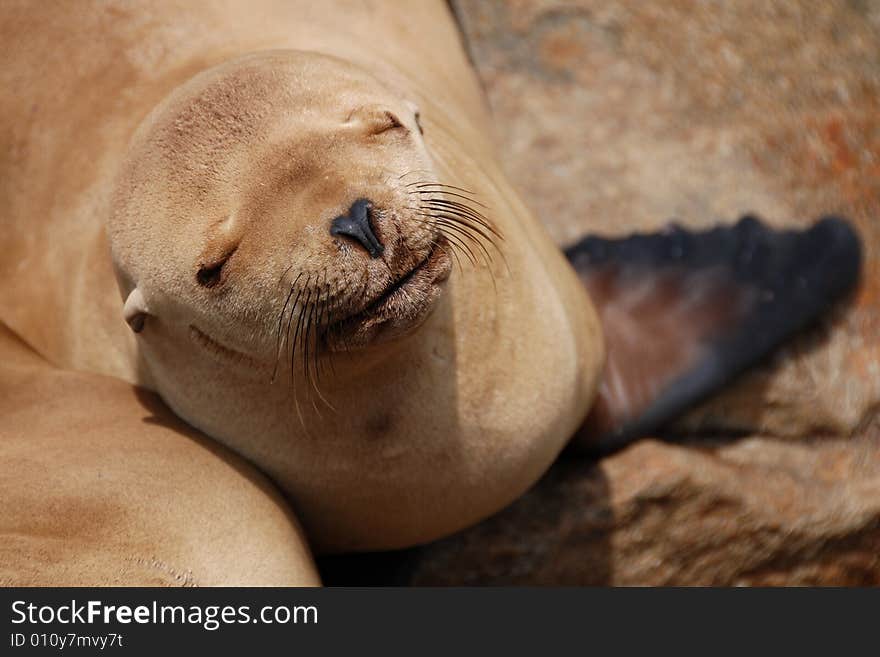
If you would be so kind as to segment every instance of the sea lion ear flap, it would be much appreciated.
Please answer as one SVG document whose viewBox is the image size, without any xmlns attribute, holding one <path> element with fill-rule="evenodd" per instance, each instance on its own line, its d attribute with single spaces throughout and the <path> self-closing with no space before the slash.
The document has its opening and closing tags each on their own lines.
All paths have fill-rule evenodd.
<svg viewBox="0 0 880 657">
<path fill-rule="evenodd" d="M 405 104 L 409 110 L 413 118 L 413 120 L 420 134 L 425 134 L 421 123 L 421 116 L 420 107 L 414 102 L 410 100 L 405 100 Z"/>
<path fill-rule="evenodd" d="M 146 319 L 149 314 L 148 308 L 142 292 L 140 288 L 135 287 L 129 294 L 125 302 L 123 310 L 123 317 L 134 333 L 139 333 L 143 330 Z"/>
<path fill-rule="evenodd" d="M 862 250 L 856 233 L 844 219 L 825 218 L 807 230 L 774 230 L 747 216 L 734 225 L 696 233 L 676 226 L 656 234 L 639 234 L 620 239 L 586 238 L 565 252 L 591 296 L 601 320 L 606 341 L 607 360 L 597 399 L 586 423 L 572 443 L 575 448 L 595 452 L 611 451 L 656 431 L 770 353 L 787 337 L 807 325 L 858 282 Z"/>
</svg>

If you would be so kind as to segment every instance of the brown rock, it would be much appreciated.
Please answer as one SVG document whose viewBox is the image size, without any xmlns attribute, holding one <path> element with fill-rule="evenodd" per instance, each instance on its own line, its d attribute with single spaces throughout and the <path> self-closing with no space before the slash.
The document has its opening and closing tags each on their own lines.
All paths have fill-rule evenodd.
<svg viewBox="0 0 880 657">
<path fill-rule="evenodd" d="M 672 217 L 689 226 L 705 225 L 753 211 L 775 224 L 802 224 L 824 213 L 842 213 L 856 222 L 866 244 L 865 278 L 859 293 L 817 328 L 793 342 L 768 364 L 683 419 L 679 428 L 696 436 L 687 446 L 646 441 L 596 464 L 564 457 L 538 485 L 510 508 L 474 528 L 425 548 L 415 557 L 409 581 L 420 584 L 880 584 L 880 284 L 880 6 L 852 1 L 699 3 L 591 0 L 456 0 L 454 4 L 497 121 L 499 147 L 509 172 L 528 202 L 561 244 L 588 232 L 617 234 L 656 227 Z M 753 436 L 711 444 L 696 437 L 706 433 Z"/>
<path fill-rule="evenodd" d="M 826 440 L 792 443 L 754 437 L 726 445 L 674 446 L 647 440 L 596 465 L 564 458 L 534 489 L 505 511 L 469 530 L 422 549 L 409 582 L 421 585 L 768 585 L 791 584 L 880 585 L 880 440 L 876 433 L 857 442 Z"/>
</svg>

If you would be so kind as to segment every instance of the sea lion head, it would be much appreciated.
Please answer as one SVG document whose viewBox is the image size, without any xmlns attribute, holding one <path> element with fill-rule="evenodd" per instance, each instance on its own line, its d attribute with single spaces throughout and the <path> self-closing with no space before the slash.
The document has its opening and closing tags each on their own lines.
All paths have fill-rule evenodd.
<svg viewBox="0 0 880 657">
<path fill-rule="evenodd" d="M 417 106 L 357 66 L 331 57 L 297 51 L 273 51 L 241 57 L 200 73 L 177 88 L 148 115 L 134 134 L 115 189 L 109 231 L 114 266 L 125 302 L 124 317 L 135 332 L 150 382 L 179 416 L 240 452 L 295 493 L 307 512 L 334 494 L 341 508 L 352 495 L 403 498 L 375 476 L 369 486 L 358 480 L 359 459 L 373 458 L 363 441 L 360 420 L 397 414 L 402 404 L 426 402 L 375 399 L 362 375 L 369 364 L 400 351 L 388 347 L 413 338 L 442 302 L 455 246 L 493 230 L 461 191 L 439 183 L 423 139 Z M 309 387 L 347 411 L 321 414 Z M 405 454 L 404 436 L 383 437 L 385 453 Z M 323 356 L 348 351 L 323 378 L 320 390 L 314 382 L 324 370 Z M 420 473 L 400 490 L 426 480 Z M 405 473 L 405 458 L 398 456 L 399 473 Z M 449 331 L 434 331 L 447 342 Z"/>
<path fill-rule="evenodd" d="M 201 74 L 181 86 L 150 115 L 137 133 L 118 187 L 110 229 L 114 261 L 125 294 L 130 295 L 125 317 L 138 333 L 153 316 L 164 330 L 186 332 L 199 344 L 215 344 L 242 355 L 256 367 L 276 364 L 279 348 L 289 345 L 287 319 L 298 319 L 294 307 L 306 307 L 313 313 L 312 326 L 320 325 L 322 345 L 331 350 L 347 350 L 398 337 L 417 328 L 430 311 L 450 270 L 449 244 L 422 204 L 428 195 L 441 196 L 422 137 L 417 108 L 362 71 L 333 58 L 303 53 L 265 53 L 236 60 Z"/>
</svg>

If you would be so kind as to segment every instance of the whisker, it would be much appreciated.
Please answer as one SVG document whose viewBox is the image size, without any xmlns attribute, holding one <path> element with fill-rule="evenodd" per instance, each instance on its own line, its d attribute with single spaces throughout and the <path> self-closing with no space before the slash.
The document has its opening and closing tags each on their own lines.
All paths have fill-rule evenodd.
<svg viewBox="0 0 880 657">
<path fill-rule="evenodd" d="M 416 191 L 421 201 L 428 203 L 433 202 L 451 207 L 459 208 L 472 214 L 483 221 L 490 223 L 482 211 L 484 210 L 488 211 L 489 207 L 483 206 L 476 208 L 471 206 L 463 201 L 472 201 L 461 195 L 452 193 L 445 191 L 437 190 L 439 191 Z"/>
<path fill-rule="evenodd" d="M 479 239 L 467 230 L 463 228 L 458 224 L 444 220 L 439 220 L 438 224 L 445 226 L 451 230 L 455 230 L 470 242 L 479 248 L 485 257 L 485 261 L 488 266 L 494 263 L 494 260 L 491 254 L 486 248 L 482 240 Z"/>
<path fill-rule="evenodd" d="M 321 314 L 323 310 L 322 292 L 326 287 L 327 269 L 325 267 L 322 273 L 323 281 L 319 286 L 319 290 L 314 313 L 315 331 L 315 340 L 313 357 L 314 359 L 315 381 L 316 392 L 317 390 L 317 383 L 320 377 L 319 366 L 319 346 L 318 342 L 320 330 L 321 318 Z"/>
<path fill-rule="evenodd" d="M 488 211 L 489 207 L 472 198 L 459 193 L 448 191 L 444 188 L 437 190 L 426 188 L 416 187 L 417 193 L 421 195 L 436 194 L 441 193 L 445 196 L 449 196 L 462 199 L 475 204 Z M 461 188 L 452 188 L 456 190 Z"/>
<path fill-rule="evenodd" d="M 421 181 L 414 181 L 404 184 L 405 187 L 425 188 L 434 187 L 446 189 L 451 189 L 469 196 L 470 197 L 476 197 L 477 193 L 472 190 L 458 186 L 445 183 L 438 181 L 433 181 L 423 180 Z"/>
<path fill-rule="evenodd" d="M 417 222 L 430 227 L 436 227 L 437 221 L 434 215 L 429 214 L 419 210 L 416 208 L 409 207 L 417 216 L 412 218 Z M 463 267 L 459 257 L 457 248 L 452 248 L 450 252 L 454 258 L 458 266 L 460 274 L 463 272 Z M 452 247 L 453 246 L 452 241 L 449 237 L 442 229 L 438 229 L 442 237 L 446 238 Z M 432 241 L 432 247 L 439 243 L 436 239 Z M 471 261 L 474 265 L 477 263 Z"/>
<path fill-rule="evenodd" d="M 312 276 L 310 273 L 306 283 L 307 294 L 303 303 L 300 307 L 300 312 L 298 316 L 293 339 L 291 343 L 290 361 L 291 363 L 291 379 L 295 379 L 295 361 L 297 344 L 301 350 L 303 349 L 301 336 L 306 314 L 306 308 L 308 307 L 312 293 L 312 289 L 310 286 Z"/>
<path fill-rule="evenodd" d="M 412 175 L 416 173 L 428 173 L 433 174 L 434 172 L 428 169 L 415 169 L 407 172 L 399 176 L 397 180 L 400 180 L 407 176 Z"/>
<path fill-rule="evenodd" d="M 491 232 L 500 239 L 504 239 L 502 235 L 486 217 L 472 208 L 458 202 L 442 199 L 425 199 L 424 205 L 431 207 L 445 208 L 449 211 L 454 211 L 469 217 Z"/>
<path fill-rule="evenodd" d="M 279 286 L 281 282 L 289 271 L 293 268 L 294 264 L 291 264 L 281 275 L 278 280 L 278 284 Z M 302 271 L 300 274 L 301 275 Z"/>
<path fill-rule="evenodd" d="M 300 305 L 300 312 L 298 316 L 293 341 L 290 340 L 290 327 L 294 310 L 306 290 L 310 290 L 311 272 L 307 279 L 304 287 L 300 289 L 290 314 L 291 319 L 288 321 L 287 336 L 289 347 L 290 369 L 290 381 L 296 412 L 302 429 L 309 437 L 309 433 L 304 419 L 299 401 L 299 397 L 296 385 L 296 379 L 294 370 L 296 343 L 297 345 L 298 336 L 303 318 L 305 305 Z"/>
<path fill-rule="evenodd" d="M 332 303 L 328 303 L 327 314 L 327 325 L 325 335 L 331 328 L 333 319 L 335 318 L 335 313 L 337 309 L 341 304 L 342 298 L 336 294 L 336 291 L 334 291 Z M 333 350 L 327 350 L 327 363 L 333 376 L 336 374 L 334 365 L 335 351 Z M 330 299 L 328 290 L 328 300 Z"/>
<path fill-rule="evenodd" d="M 436 210 L 430 211 L 420 208 L 408 207 L 414 213 L 431 221 L 419 220 L 423 223 L 436 226 L 444 226 L 445 230 L 441 230 L 451 243 L 466 255 L 473 266 L 477 266 L 477 258 L 473 251 L 466 245 L 462 239 L 451 239 L 450 231 L 468 239 L 472 243 L 476 244 L 485 255 L 485 262 L 494 280 L 494 274 L 491 270 L 491 265 L 494 260 L 481 241 L 474 236 L 470 231 L 475 232 L 492 244 L 495 249 L 504 257 L 499 248 L 492 238 L 468 221 L 450 213 L 445 209 L 441 212 Z M 461 263 L 459 259 L 459 267 L 461 270 Z M 454 249 L 453 254 L 457 256 Z"/>
<path fill-rule="evenodd" d="M 296 289 L 297 282 L 304 272 L 300 273 L 291 285 L 291 288 L 287 296 L 283 307 L 278 319 L 278 324 L 276 332 L 276 342 L 275 353 L 276 353 L 272 376 L 270 382 L 271 383 L 275 382 L 283 344 L 281 340 L 282 333 L 281 330 L 285 313 L 291 298 Z M 291 307 L 291 317 L 296 303 L 294 301 L 294 307 Z M 289 321 L 288 328 L 289 330 Z"/>
<path fill-rule="evenodd" d="M 320 342 L 321 332 L 321 328 L 328 319 L 327 310 L 329 303 L 329 286 L 327 282 L 326 269 L 325 267 L 324 283 L 322 287 L 325 291 L 325 298 L 320 302 L 320 306 L 317 318 L 316 342 Z M 318 361 L 318 348 L 316 345 L 316 359 L 316 377 L 319 381 L 322 373 L 323 360 Z"/>
<path fill-rule="evenodd" d="M 502 234 L 482 212 L 469 204 L 473 204 L 488 210 L 486 206 L 463 194 L 474 194 L 471 191 L 437 182 L 415 181 L 406 185 L 419 208 L 409 208 L 421 216 L 428 218 L 447 238 L 453 247 L 452 253 L 456 255 L 460 252 L 468 258 L 475 267 L 478 260 L 482 260 L 488 269 L 497 294 L 497 283 L 493 266 L 494 262 L 493 253 L 499 253 L 509 273 L 510 269 L 506 256 L 496 241 L 504 239 Z M 464 193 L 458 194 L 447 190 L 453 188 Z M 479 259 L 473 249 L 478 249 L 480 255 Z M 484 242 L 488 242 L 492 248 L 491 252 L 487 246 Z"/>
<path fill-rule="evenodd" d="M 497 249 L 499 249 L 493 238 L 487 234 L 479 227 L 474 225 L 465 217 L 444 211 L 435 211 L 436 216 L 455 223 L 468 229 L 478 234 L 493 245 Z"/>
<path fill-rule="evenodd" d="M 316 276 L 316 295 L 315 300 L 311 302 L 304 334 L 304 343 L 306 347 L 303 356 L 304 371 L 311 388 L 323 404 L 332 411 L 337 411 L 322 392 L 319 385 L 320 379 L 320 328 L 326 301 L 321 301 L 321 291 L 328 289 L 327 280 L 327 268 L 324 268 L 321 273 Z M 311 397 L 312 406 L 319 418 L 323 419 L 314 397 Z M 312 366 L 314 366 L 314 378 L 312 378 Z"/>
<path fill-rule="evenodd" d="M 494 250 L 502 257 L 506 270 L 510 273 L 510 266 L 506 256 L 492 236 L 496 237 L 500 240 L 505 239 L 498 229 L 483 214 L 457 201 L 433 198 L 424 200 L 420 205 L 427 211 L 441 215 L 445 218 L 468 226 L 468 229 L 478 233 L 491 244 Z M 492 234 L 491 237 L 480 229 L 481 227 Z"/>
<path fill-rule="evenodd" d="M 301 287 L 298 292 L 291 307 L 285 332 L 286 351 L 290 353 L 289 357 L 292 361 L 295 348 L 295 342 L 290 341 L 290 332 L 293 321 L 294 312 L 302 297 L 302 295 L 306 288 Z M 291 365 L 290 378 L 291 387 L 293 386 L 294 378 L 293 370 Z M 308 284 L 309 278 L 306 282 L 306 287 Z"/>
<path fill-rule="evenodd" d="M 455 234 L 451 234 L 442 228 L 438 229 L 456 250 L 457 248 L 470 262 L 473 267 L 477 267 L 478 263 L 477 259 L 471 248 L 459 237 Z"/>
<path fill-rule="evenodd" d="M 274 384 L 276 379 L 281 350 L 282 348 L 281 334 L 284 317 L 288 303 L 296 288 L 292 287 L 286 298 L 283 308 L 279 316 L 276 334 L 275 356 L 272 375 L 271 374 L 270 383 Z"/>
</svg>

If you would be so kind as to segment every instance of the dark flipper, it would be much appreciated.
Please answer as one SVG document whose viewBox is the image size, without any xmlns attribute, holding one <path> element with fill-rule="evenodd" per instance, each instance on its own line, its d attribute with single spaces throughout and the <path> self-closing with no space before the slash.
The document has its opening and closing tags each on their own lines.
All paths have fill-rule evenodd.
<svg viewBox="0 0 880 657">
<path fill-rule="evenodd" d="M 587 288 L 601 318 L 609 357 L 597 401 L 574 446 L 597 452 L 611 451 L 657 430 L 770 353 L 789 336 L 810 323 L 858 282 L 861 259 L 860 239 L 846 221 L 827 217 L 808 230 L 772 230 L 750 216 L 733 225 L 696 233 L 676 226 L 656 234 L 640 234 L 620 239 L 586 238 L 565 252 Z"/>
</svg>

